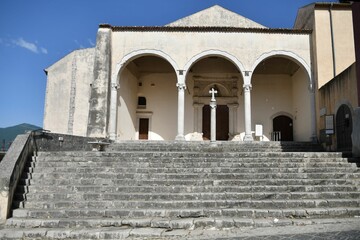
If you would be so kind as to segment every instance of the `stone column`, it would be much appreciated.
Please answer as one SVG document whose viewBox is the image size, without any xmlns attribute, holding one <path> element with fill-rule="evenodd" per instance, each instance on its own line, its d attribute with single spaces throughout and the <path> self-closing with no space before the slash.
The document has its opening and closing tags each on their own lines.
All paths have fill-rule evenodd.
<svg viewBox="0 0 360 240">
<path fill-rule="evenodd" d="M 183 83 L 177 83 L 178 91 L 178 133 L 175 140 L 185 140 L 184 133 L 184 123 L 185 105 L 185 93 L 186 85 Z"/>
<path fill-rule="evenodd" d="M 215 100 L 214 102 L 213 99 L 210 103 L 211 113 L 211 129 L 210 134 L 211 142 L 215 142 L 216 140 L 216 109 L 217 105 Z"/>
<path fill-rule="evenodd" d="M 111 91 L 110 110 L 109 125 L 108 130 L 110 139 L 115 141 L 116 139 L 116 132 L 117 108 L 117 102 L 118 90 L 118 86 L 116 83 L 116 79 L 114 84 L 113 79 L 112 82 Z"/>
<path fill-rule="evenodd" d="M 243 140 L 246 141 L 253 141 L 252 133 L 251 128 L 251 92 L 252 85 L 250 84 L 245 84 L 243 85 L 244 93 L 244 102 L 245 120 L 245 136 Z"/>
</svg>

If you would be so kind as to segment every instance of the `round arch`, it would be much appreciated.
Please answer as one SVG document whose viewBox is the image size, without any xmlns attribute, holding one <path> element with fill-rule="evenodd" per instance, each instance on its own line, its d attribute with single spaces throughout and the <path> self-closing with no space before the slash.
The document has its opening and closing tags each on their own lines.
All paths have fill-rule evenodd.
<svg viewBox="0 0 360 240">
<path fill-rule="evenodd" d="M 263 61 L 271 57 L 283 57 L 291 60 L 298 64 L 299 66 L 305 70 L 308 76 L 309 82 L 309 89 L 312 90 L 314 86 L 310 67 L 303 58 L 292 52 L 288 51 L 272 51 L 263 54 L 257 58 L 253 65 L 251 69 L 251 74 L 253 74 L 253 73 L 259 64 Z"/>
<path fill-rule="evenodd" d="M 205 58 L 213 56 L 219 56 L 224 58 L 232 63 L 237 67 L 241 74 L 244 79 L 243 73 L 245 72 L 245 69 L 242 63 L 234 56 L 224 51 L 216 50 L 206 50 L 194 56 L 188 61 L 184 67 L 185 74 L 184 72 L 185 79 L 191 67 L 192 66 L 197 62 Z"/>
<path fill-rule="evenodd" d="M 173 68 L 175 72 L 179 69 L 177 63 L 167 54 L 162 51 L 150 49 L 145 49 L 141 50 L 137 50 L 129 53 L 122 58 L 120 62 L 117 63 L 115 71 L 113 74 L 112 79 L 112 83 L 113 85 L 117 85 L 117 79 L 120 72 L 124 66 L 128 63 L 137 58 L 145 56 L 154 56 L 159 57 L 167 61 Z"/>
</svg>

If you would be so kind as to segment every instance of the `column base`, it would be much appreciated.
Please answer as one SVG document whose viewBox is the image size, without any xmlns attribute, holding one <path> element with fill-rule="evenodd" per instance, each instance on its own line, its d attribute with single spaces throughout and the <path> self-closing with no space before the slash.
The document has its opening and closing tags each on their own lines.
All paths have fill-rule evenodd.
<svg viewBox="0 0 360 240">
<path fill-rule="evenodd" d="M 116 141 L 116 134 L 113 133 L 109 135 L 109 139 L 113 141 Z"/>
<path fill-rule="evenodd" d="M 183 135 L 177 135 L 175 139 L 177 141 L 185 141 L 185 136 Z"/>
<path fill-rule="evenodd" d="M 251 141 L 254 141 L 253 137 L 251 136 L 253 135 L 248 135 L 250 134 L 246 135 L 245 134 L 243 141 L 249 141 L 247 142 Z"/>
</svg>

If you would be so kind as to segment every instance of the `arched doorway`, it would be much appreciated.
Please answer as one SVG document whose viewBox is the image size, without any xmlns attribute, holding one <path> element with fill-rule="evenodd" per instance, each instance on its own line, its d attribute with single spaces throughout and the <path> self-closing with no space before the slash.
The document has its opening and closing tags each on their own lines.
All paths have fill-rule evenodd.
<svg viewBox="0 0 360 240">
<path fill-rule="evenodd" d="M 346 105 L 344 104 L 342 105 L 341 105 L 337 112 L 336 117 L 336 129 L 337 149 L 340 150 L 351 150 L 352 148 L 352 141 L 351 137 L 352 131 L 352 116 L 350 108 Z"/>
<path fill-rule="evenodd" d="M 275 137 L 276 135 L 278 139 L 275 140 L 284 141 L 293 141 L 293 121 L 290 117 L 283 115 L 281 115 L 276 117 L 273 120 L 273 132 L 278 134 L 275 134 Z"/>
</svg>

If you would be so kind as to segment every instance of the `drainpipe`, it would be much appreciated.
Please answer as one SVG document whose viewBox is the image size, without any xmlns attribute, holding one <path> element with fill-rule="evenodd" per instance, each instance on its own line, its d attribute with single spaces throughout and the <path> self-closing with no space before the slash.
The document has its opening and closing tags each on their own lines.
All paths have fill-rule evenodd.
<svg viewBox="0 0 360 240">
<path fill-rule="evenodd" d="M 336 57 L 335 53 L 334 38 L 333 21 L 333 17 L 332 13 L 333 3 L 331 3 L 329 8 L 330 22 L 331 37 L 332 51 L 333 68 L 333 77 L 337 76 L 336 75 Z"/>
</svg>

